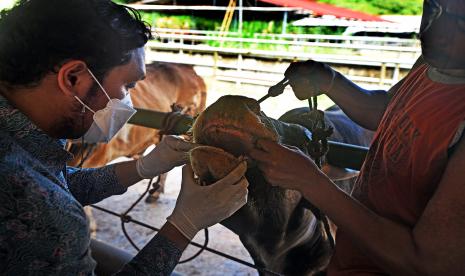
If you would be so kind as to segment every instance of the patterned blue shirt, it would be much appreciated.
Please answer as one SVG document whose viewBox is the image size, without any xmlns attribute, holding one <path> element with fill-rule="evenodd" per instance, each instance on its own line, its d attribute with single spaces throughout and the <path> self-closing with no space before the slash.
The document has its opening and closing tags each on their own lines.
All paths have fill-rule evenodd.
<svg viewBox="0 0 465 276">
<path fill-rule="evenodd" d="M 66 162 L 73 156 L 64 149 L 65 140 L 51 138 L 31 122 L 23 113 L 12 107 L 4 97 L 0 96 L 0 275 L 92 275 L 96 264 L 90 254 L 90 236 L 88 222 L 82 206 L 98 202 L 110 196 L 124 193 L 127 189 L 118 183 L 114 166 L 108 166 L 96 169 L 79 169 L 67 167 Z M 173 243 L 158 234 L 145 247 L 119 274 L 124 275 L 169 275 L 179 260 L 181 252 Z"/>
</svg>

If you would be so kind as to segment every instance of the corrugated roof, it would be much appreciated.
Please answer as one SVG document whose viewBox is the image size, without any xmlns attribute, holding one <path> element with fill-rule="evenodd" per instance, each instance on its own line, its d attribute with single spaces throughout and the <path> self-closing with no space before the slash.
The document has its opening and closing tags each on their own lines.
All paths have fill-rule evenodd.
<svg viewBox="0 0 465 276">
<path fill-rule="evenodd" d="M 316 1 L 306 0 L 258 0 L 260 1 L 280 6 L 289 7 L 295 7 L 310 10 L 316 15 L 332 15 L 341 18 L 347 18 L 368 21 L 386 21 L 381 18 L 377 16 L 372 15 L 361 12 L 339 7 L 334 6 L 329 4 L 321 3 L 317 3 Z"/>
</svg>

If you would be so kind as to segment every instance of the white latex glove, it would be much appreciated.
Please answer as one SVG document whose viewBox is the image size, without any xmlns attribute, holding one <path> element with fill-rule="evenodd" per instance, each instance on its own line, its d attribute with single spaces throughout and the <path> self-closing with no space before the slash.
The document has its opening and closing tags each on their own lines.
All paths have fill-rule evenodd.
<svg viewBox="0 0 465 276">
<path fill-rule="evenodd" d="M 248 186 L 248 182 L 244 175 L 247 168 L 246 161 L 241 163 L 225 177 L 210 185 L 206 186 L 199 185 L 194 178 L 191 166 L 187 165 L 183 167 L 182 183 L 181 190 L 174 209 L 171 215 L 166 219 L 188 239 L 192 240 L 198 231 L 215 224 L 227 218 L 233 214 L 247 202 Z"/>
<path fill-rule="evenodd" d="M 161 142 L 148 154 L 140 158 L 136 163 L 136 168 L 139 175 L 143 178 L 152 178 L 156 176 L 169 171 L 175 167 L 185 164 L 188 159 L 188 151 L 195 147 L 196 144 L 188 142 L 178 136 L 164 136 Z"/>
</svg>

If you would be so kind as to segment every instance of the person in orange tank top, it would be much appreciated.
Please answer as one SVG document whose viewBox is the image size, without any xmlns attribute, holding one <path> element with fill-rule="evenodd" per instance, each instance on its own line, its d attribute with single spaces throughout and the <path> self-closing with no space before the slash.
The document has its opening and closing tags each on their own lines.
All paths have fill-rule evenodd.
<svg viewBox="0 0 465 276">
<path fill-rule="evenodd" d="M 388 91 L 373 91 L 362 89 L 325 64 L 313 61 L 292 63 L 285 73 L 297 97 L 302 100 L 325 92 L 353 120 L 365 128 L 377 131 L 351 195 L 344 193 L 316 167 L 313 161 L 300 152 L 266 140 L 258 140 L 256 149 L 249 155 L 255 160 L 269 182 L 276 185 L 300 191 L 306 199 L 322 210 L 338 227 L 335 250 L 326 273 L 332 275 L 465 275 L 465 236 L 461 234 L 465 226 L 465 140 L 461 137 L 465 124 L 465 56 L 462 49 L 465 44 L 465 1 L 453 0 L 425 0 L 420 31 L 422 54 L 408 75 Z"/>
</svg>

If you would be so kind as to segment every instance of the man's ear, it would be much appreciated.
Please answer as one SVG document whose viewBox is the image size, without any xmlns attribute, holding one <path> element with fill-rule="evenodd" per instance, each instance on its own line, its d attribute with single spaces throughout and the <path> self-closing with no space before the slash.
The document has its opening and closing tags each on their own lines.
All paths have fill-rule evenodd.
<svg viewBox="0 0 465 276">
<path fill-rule="evenodd" d="M 82 95 L 87 92 L 89 88 L 92 84 L 92 80 L 87 70 L 87 66 L 85 62 L 78 60 L 72 60 L 63 64 L 59 69 L 57 75 L 58 86 L 63 93 L 72 96 L 76 96 L 80 97 L 85 95 Z"/>
</svg>

